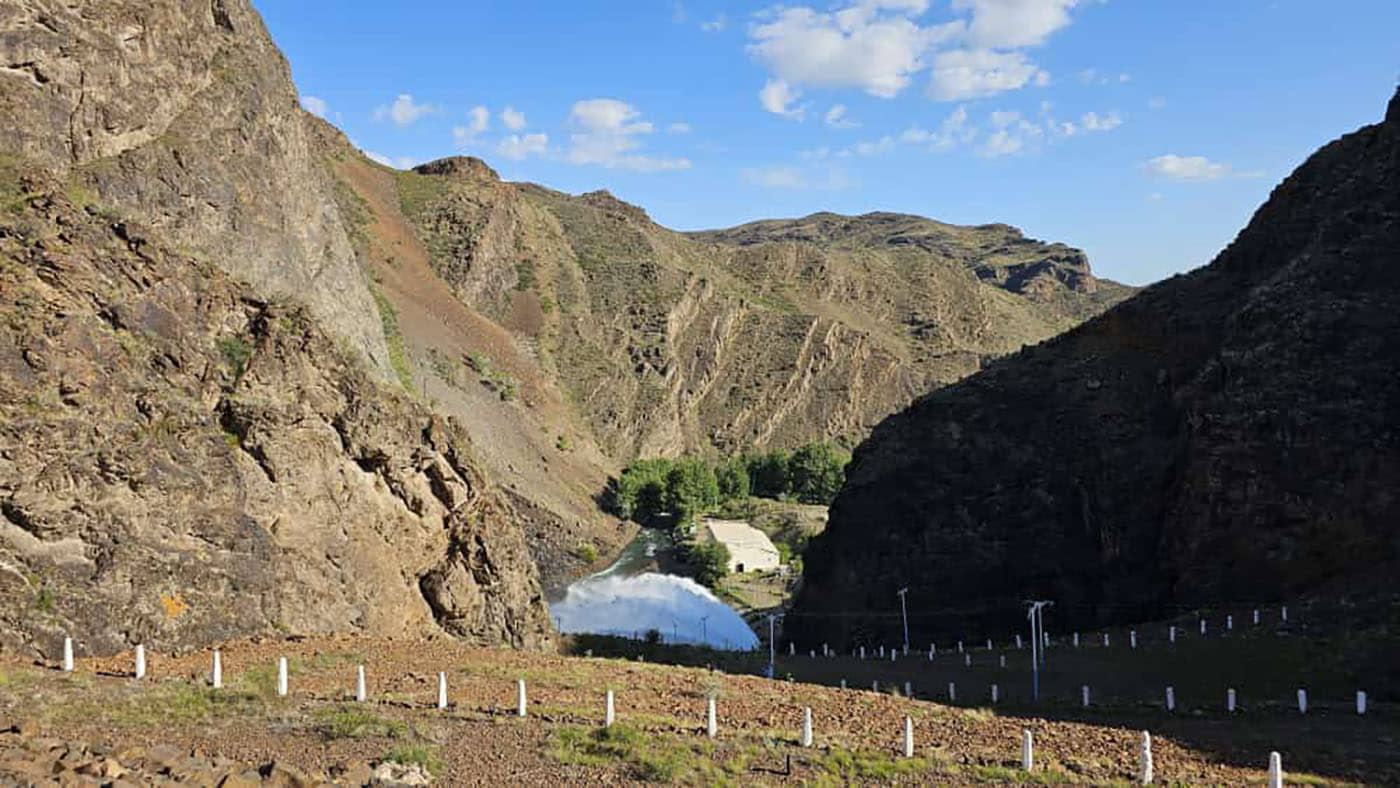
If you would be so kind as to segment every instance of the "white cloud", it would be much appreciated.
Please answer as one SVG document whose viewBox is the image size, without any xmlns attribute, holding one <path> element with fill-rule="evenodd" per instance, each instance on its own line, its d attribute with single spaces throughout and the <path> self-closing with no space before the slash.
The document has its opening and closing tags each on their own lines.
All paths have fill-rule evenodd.
<svg viewBox="0 0 1400 788">
<path fill-rule="evenodd" d="M 934 98 L 941 100 L 960 100 L 988 96 L 1005 91 L 1018 89 L 1032 82 L 1042 85 L 1048 83 L 1049 75 L 1033 64 L 1021 52 L 999 52 L 988 50 L 952 50 L 940 53 L 935 57 L 929 91 Z"/>
<path fill-rule="evenodd" d="M 532 133 L 523 135 L 511 134 L 501 139 L 496 146 L 496 152 L 503 157 L 514 160 L 521 160 L 533 155 L 537 156 L 544 155 L 548 150 L 548 136 L 544 133 Z"/>
<path fill-rule="evenodd" d="M 624 168 L 644 172 L 690 168 L 691 163 L 688 159 L 647 156 L 636 152 L 642 146 L 639 137 L 653 133 L 653 124 L 640 119 L 641 113 L 630 105 L 616 99 L 601 98 L 578 101 L 574 104 L 568 121 L 575 130 L 571 135 L 571 146 L 566 158 L 573 164 Z"/>
<path fill-rule="evenodd" d="M 392 104 L 378 106 L 373 113 L 373 120 L 378 121 L 390 120 L 397 125 L 402 126 L 410 125 L 423 117 L 440 112 L 440 108 L 434 105 L 417 103 L 411 94 L 405 93 L 397 95 Z"/>
<path fill-rule="evenodd" d="M 476 106 L 467 112 L 468 121 L 466 125 L 454 126 L 451 130 L 455 145 L 460 148 L 467 148 L 477 143 L 479 135 L 486 131 L 489 127 L 490 119 L 490 111 L 484 106 Z"/>
<path fill-rule="evenodd" d="M 307 95 L 301 97 L 301 105 L 307 111 L 319 117 L 325 119 L 329 113 L 329 104 L 324 100 L 314 96 Z"/>
<path fill-rule="evenodd" d="M 1173 154 L 1167 154 L 1151 159 L 1143 165 L 1153 175 L 1171 180 L 1188 181 L 1199 181 L 1216 180 L 1229 176 L 1232 171 L 1229 165 L 1213 162 L 1203 156 L 1180 156 Z"/>
<path fill-rule="evenodd" d="M 764 168 L 747 168 L 742 171 L 743 178 L 753 184 L 769 188 L 802 188 L 807 186 L 807 181 L 803 173 L 798 168 L 787 166 Z"/>
<path fill-rule="evenodd" d="M 1086 131 L 1111 131 L 1122 125 L 1123 119 L 1116 113 L 1110 113 L 1104 116 L 1100 116 L 1096 113 L 1091 111 L 1083 115 L 1080 121 L 1080 126 Z"/>
<path fill-rule="evenodd" d="M 1070 24 L 1069 9 L 1079 4 L 1079 0 L 953 0 L 952 6 L 955 10 L 971 12 L 971 20 L 967 28 L 967 36 L 972 45 L 985 48 L 1014 49 L 1039 45 L 1056 31 Z"/>
<path fill-rule="evenodd" d="M 805 117 L 806 107 L 801 105 L 794 105 L 802 93 L 782 80 L 769 80 L 759 92 L 760 103 L 766 111 L 801 122 Z"/>
<path fill-rule="evenodd" d="M 409 170 L 421 163 L 420 160 L 410 157 L 391 157 L 369 150 L 361 150 L 365 155 L 372 160 L 382 165 L 402 170 Z"/>
<path fill-rule="evenodd" d="M 690 124 L 682 122 L 676 122 L 669 125 L 666 130 L 668 134 L 687 134 L 691 132 L 692 128 Z"/>
<path fill-rule="evenodd" d="M 923 58 L 931 47 L 962 32 L 963 21 L 923 27 L 913 20 L 927 10 L 928 0 L 864 0 L 833 12 L 820 12 L 808 7 L 776 7 L 762 13 L 765 21 L 751 26 L 749 52 L 783 82 L 815 88 L 856 88 L 881 97 L 892 97 L 909 84 L 911 75 L 927 66 Z"/>
<path fill-rule="evenodd" d="M 819 161 L 828 159 L 832 153 L 829 147 L 824 146 L 814 149 L 799 151 L 797 155 L 799 158 L 807 160 L 815 160 Z"/>
<path fill-rule="evenodd" d="M 500 114 L 502 123 L 509 131 L 519 131 L 525 128 L 528 123 L 524 114 L 515 110 L 512 106 L 507 106 Z"/>
<path fill-rule="evenodd" d="M 899 141 L 910 144 L 926 144 L 931 151 L 938 152 L 950 150 L 960 145 L 970 144 L 976 137 L 978 132 L 976 128 L 968 124 L 968 113 L 965 106 L 959 105 L 941 124 L 939 131 L 935 132 L 925 130 L 918 127 L 911 127 L 901 134 Z"/>
<path fill-rule="evenodd" d="M 861 124 L 847 117 L 847 107 L 842 104 L 834 104 L 827 112 L 824 119 L 827 126 L 844 129 L 853 128 L 857 127 Z"/>
<path fill-rule="evenodd" d="M 720 32 L 726 29 L 728 22 L 726 15 L 721 12 L 714 20 L 701 23 L 700 28 L 703 32 L 709 33 Z"/>
<path fill-rule="evenodd" d="M 1005 111 L 999 110 L 991 113 L 990 118 L 991 125 L 996 128 L 1004 128 L 1014 123 L 1020 119 L 1020 113 L 1016 111 Z"/>
<path fill-rule="evenodd" d="M 894 150 L 896 141 L 894 137 L 887 135 L 877 140 L 857 143 L 850 151 L 856 155 L 866 157 L 886 154 Z"/>
</svg>

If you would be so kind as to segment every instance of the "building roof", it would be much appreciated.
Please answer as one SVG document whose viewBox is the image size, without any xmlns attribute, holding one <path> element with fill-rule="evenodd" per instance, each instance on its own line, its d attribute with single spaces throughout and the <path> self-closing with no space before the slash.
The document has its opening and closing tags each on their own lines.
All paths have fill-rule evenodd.
<svg viewBox="0 0 1400 788">
<path fill-rule="evenodd" d="M 778 551 L 766 534 L 743 521 L 716 520 L 707 518 L 705 524 L 714 539 L 730 547 L 745 548 L 778 555 Z"/>
</svg>

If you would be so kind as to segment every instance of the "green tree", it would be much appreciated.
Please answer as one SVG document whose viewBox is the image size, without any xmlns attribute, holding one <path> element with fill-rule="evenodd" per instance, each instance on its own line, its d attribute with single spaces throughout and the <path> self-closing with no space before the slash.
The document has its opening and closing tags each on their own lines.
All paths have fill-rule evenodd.
<svg viewBox="0 0 1400 788">
<path fill-rule="evenodd" d="M 718 505 L 720 496 L 718 483 L 713 469 L 705 462 L 697 458 L 677 460 L 667 473 L 665 488 L 665 505 L 677 525 L 689 524 L 700 511 L 710 509 Z"/>
<path fill-rule="evenodd" d="M 605 497 L 605 504 L 616 516 L 653 526 L 660 514 L 666 510 L 666 478 L 672 466 L 672 461 L 664 459 L 638 460 L 627 467 L 617 479 L 613 480 Z"/>
<path fill-rule="evenodd" d="M 726 546 L 716 541 L 706 543 L 692 543 L 689 552 L 689 562 L 693 565 L 694 579 L 700 584 L 712 589 L 729 573 L 728 567 L 731 556 Z"/>
<path fill-rule="evenodd" d="M 751 488 L 747 465 L 742 458 L 733 458 L 719 465 L 715 471 L 719 492 L 719 498 L 722 503 L 749 498 Z"/>
<path fill-rule="evenodd" d="M 788 452 L 781 450 L 778 450 L 750 458 L 747 464 L 749 469 L 752 493 L 761 497 L 780 498 L 789 493 Z"/>
<path fill-rule="evenodd" d="M 844 470 L 850 458 L 848 454 L 826 442 L 814 442 L 803 446 L 793 453 L 788 464 L 789 489 L 801 502 L 813 504 L 830 504 L 844 482 Z"/>
</svg>

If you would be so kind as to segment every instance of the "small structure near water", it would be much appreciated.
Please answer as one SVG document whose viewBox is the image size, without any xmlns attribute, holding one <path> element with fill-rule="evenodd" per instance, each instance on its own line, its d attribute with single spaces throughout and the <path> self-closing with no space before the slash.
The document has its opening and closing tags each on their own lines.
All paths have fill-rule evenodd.
<svg viewBox="0 0 1400 788">
<path fill-rule="evenodd" d="M 746 522 L 705 518 L 702 526 L 708 538 L 725 545 L 730 555 L 728 570 L 737 573 L 765 570 L 774 570 L 780 568 L 780 554 L 766 534 Z"/>
</svg>

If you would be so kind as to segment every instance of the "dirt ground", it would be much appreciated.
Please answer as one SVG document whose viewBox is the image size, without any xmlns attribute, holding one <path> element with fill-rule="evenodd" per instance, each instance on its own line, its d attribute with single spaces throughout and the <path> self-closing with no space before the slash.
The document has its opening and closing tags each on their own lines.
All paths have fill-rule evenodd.
<svg viewBox="0 0 1400 788">
<path fill-rule="evenodd" d="M 1395 744 L 1400 722 L 1383 706 L 1361 719 L 1332 704 L 1306 716 L 1257 710 L 1233 719 L 1188 710 L 1171 716 L 1148 706 L 1102 707 L 1089 714 L 1072 713 L 1068 705 L 1050 705 L 1031 716 L 1024 708 L 946 705 L 857 689 L 829 687 L 644 662 L 470 648 L 447 640 L 425 642 L 339 638 L 242 640 L 222 647 L 225 688 L 208 689 L 209 651 L 177 656 L 150 653 L 146 679 L 132 678 L 133 655 L 79 660 L 74 673 L 0 656 L 0 719 L 29 736 L 76 740 L 111 749 L 165 747 L 255 765 L 274 761 L 328 779 L 355 764 L 376 763 L 408 749 L 435 769 L 439 784 L 617 785 L 653 781 L 699 784 L 968 784 L 1037 781 L 1099 784 L 1131 781 L 1137 776 L 1141 730 L 1152 730 L 1156 777 L 1162 783 L 1243 785 L 1262 782 L 1269 749 L 1282 751 L 1286 768 L 1313 773 L 1300 779 L 1312 785 L 1351 781 L 1382 785 L 1400 783 Z M 826 669 L 857 674 L 855 659 L 802 657 L 781 659 L 778 675 Z M 1019 771 L 1021 731 L 1032 730 L 1037 750 L 1035 772 Z M 275 691 L 275 664 L 283 655 L 290 661 L 289 694 L 279 698 Z M 803 707 L 812 708 L 815 746 L 803 749 L 798 742 Z M 900 758 L 904 716 L 914 723 L 916 758 Z M 703 735 L 707 697 L 717 697 L 718 737 Z M 604 692 L 614 690 L 618 724 L 603 732 Z M 353 702 L 356 666 L 367 667 L 368 701 Z M 435 708 L 438 671 L 446 672 L 450 706 Z M 527 682 L 528 715 L 516 717 L 517 679 Z M 922 684 L 933 679 L 910 659 L 904 667 Z M 0 777 L 17 780 L 13 765 L 0 760 Z"/>
</svg>

